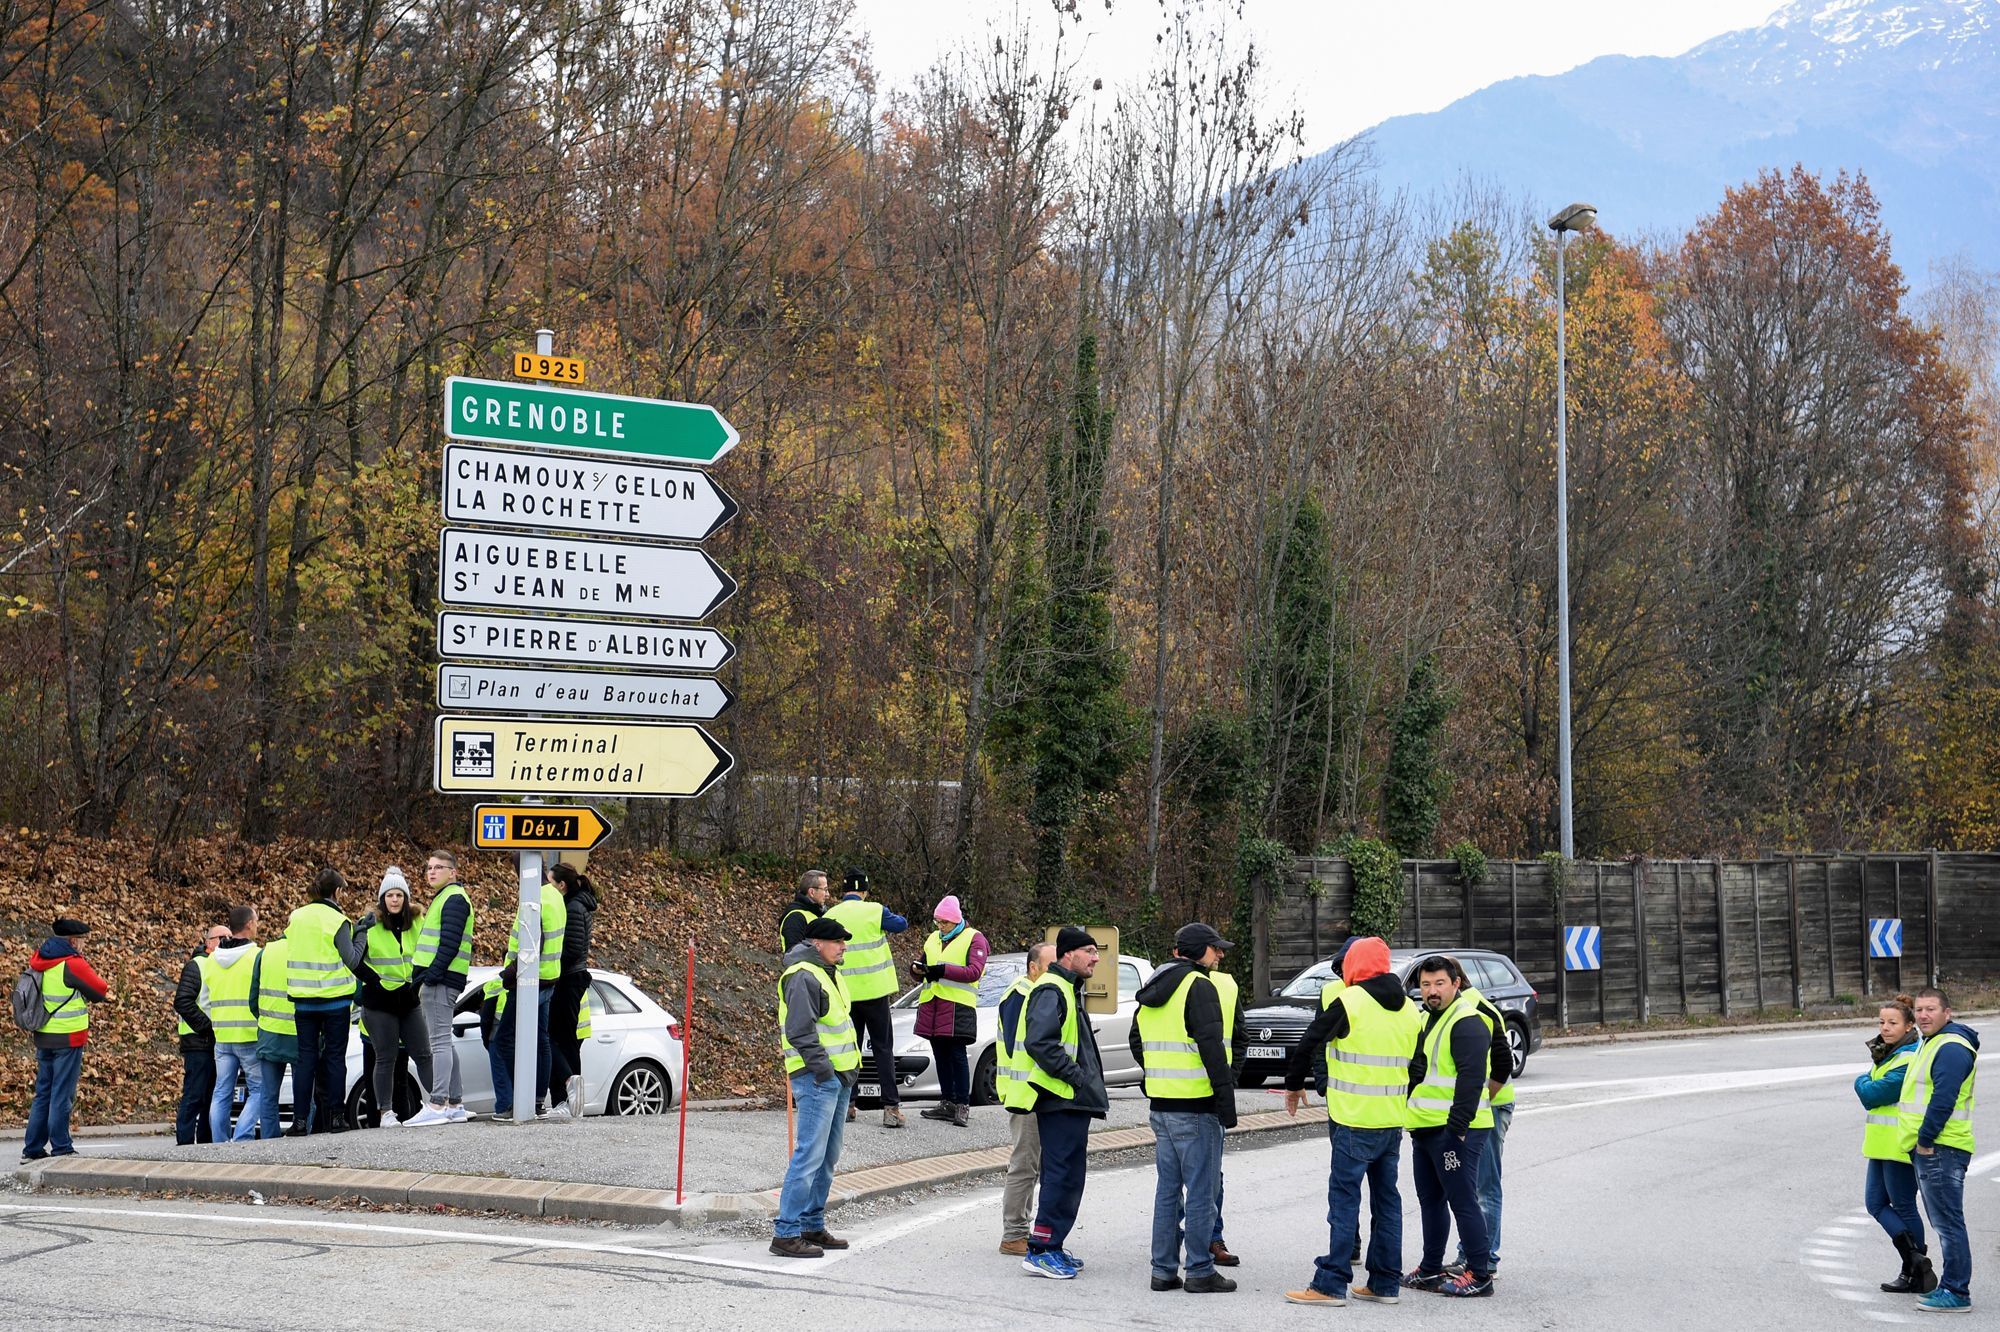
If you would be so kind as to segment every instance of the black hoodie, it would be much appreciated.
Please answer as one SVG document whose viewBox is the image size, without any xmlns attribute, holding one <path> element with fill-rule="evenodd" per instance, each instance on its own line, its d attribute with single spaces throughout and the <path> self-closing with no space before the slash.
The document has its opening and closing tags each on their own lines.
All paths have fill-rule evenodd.
<svg viewBox="0 0 2000 1332">
<path fill-rule="evenodd" d="M 1212 1086 L 1212 1095 L 1202 1098 L 1149 1098 L 1150 1109 L 1157 1112 L 1210 1114 L 1218 1118 L 1224 1128 L 1233 1127 L 1237 1121 L 1231 1053 L 1225 1037 L 1219 994 L 1212 982 L 1191 985 L 1184 1010 L 1184 1022 Z M 1210 970 L 1190 960 L 1176 957 L 1154 972 L 1135 998 L 1141 1008 L 1164 1008 L 1191 971 L 1206 979 Z M 1144 1068 L 1143 1044 L 1136 1012 L 1127 1042 L 1135 1060 Z"/>
<path fill-rule="evenodd" d="M 788 952 L 804 939 L 804 932 L 811 922 L 824 913 L 824 908 L 801 893 L 797 893 L 793 900 L 787 903 L 781 915 L 781 954 Z"/>
<path fill-rule="evenodd" d="M 173 1008 L 178 1018 L 192 1029 L 190 1033 L 179 1036 L 179 1048 L 183 1053 L 213 1050 L 215 1044 L 212 1024 L 207 1013 L 200 1007 L 199 1000 L 202 988 L 202 977 L 199 963 L 207 954 L 206 948 L 196 948 L 184 965 L 178 980 L 173 1001 Z"/>
<path fill-rule="evenodd" d="M 586 878 L 565 894 L 566 922 L 561 951 L 560 975 L 571 977 L 588 974 L 588 959 L 591 946 L 594 917 L 598 904 L 593 888 Z"/>
<path fill-rule="evenodd" d="M 1343 1005 L 1336 1003 L 1319 1012 L 1296 1046 L 1287 1067 L 1285 1085 L 1287 1091 L 1303 1090 L 1316 1060 L 1328 1042 L 1349 1035 L 1348 1015 Z M 1399 978 L 1394 973 L 1384 973 L 1358 982 L 1357 986 L 1390 1013 L 1398 1011 L 1411 1002 Z"/>
</svg>

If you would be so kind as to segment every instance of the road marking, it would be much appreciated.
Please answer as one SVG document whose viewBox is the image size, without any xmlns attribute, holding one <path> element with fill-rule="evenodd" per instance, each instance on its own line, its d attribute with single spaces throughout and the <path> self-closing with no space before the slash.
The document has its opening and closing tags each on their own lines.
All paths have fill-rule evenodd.
<svg viewBox="0 0 2000 1332">
<path fill-rule="evenodd" d="M 1853 1077 L 1854 1067 L 1852 1062 L 1765 1070 L 1739 1070 L 1711 1073 L 1660 1075 L 1648 1077 L 1603 1079 L 1550 1084 L 1523 1083 L 1521 1087 L 1531 1095 L 1574 1090 L 1595 1090 L 1609 1087 L 1654 1085 L 1668 1083 L 1684 1083 L 1697 1089 L 1729 1090 L 1744 1086 L 1756 1087 L 1842 1076 Z"/>
<path fill-rule="evenodd" d="M 995 1189 L 983 1189 L 970 1196 L 933 1210 L 919 1209 L 912 1215 L 887 1227 L 870 1230 L 868 1234 L 852 1241 L 849 1250 L 830 1252 L 825 1262 L 815 1264 L 813 1271 L 821 1271 L 855 1254 L 889 1244 L 932 1225 L 983 1208 L 993 1208 L 1003 1191 Z"/>
<path fill-rule="evenodd" d="M 436 1228 L 298 1218 L 262 1217 L 123 1208 L 66 1206 L 0 1203 L 0 1214 L 54 1214 L 108 1216 L 182 1221 L 280 1229 L 312 1228 L 372 1235 L 394 1235 L 493 1247 L 557 1250 L 650 1258 L 698 1265 L 806 1278 L 826 1265 L 821 1263 L 806 1269 L 687 1253 L 658 1247 L 601 1243 L 483 1232 L 465 1232 Z"/>
</svg>

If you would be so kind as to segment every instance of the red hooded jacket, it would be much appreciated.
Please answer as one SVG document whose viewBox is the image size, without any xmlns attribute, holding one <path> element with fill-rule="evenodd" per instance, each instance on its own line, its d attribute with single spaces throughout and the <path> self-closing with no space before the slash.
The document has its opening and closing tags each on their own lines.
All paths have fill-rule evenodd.
<svg viewBox="0 0 2000 1332">
<path fill-rule="evenodd" d="M 76 949 L 67 937 L 54 937 L 44 942 L 31 962 L 32 969 L 39 973 L 61 966 L 67 966 L 66 982 L 90 1001 L 103 1001 L 109 994 L 108 986 Z M 81 1030 L 65 1035 L 49 1036 L 38 1034 L 36 1039 L 38 1048 L 82 1047 L 88 1043 L 88 1030 Z"/>
</svg>

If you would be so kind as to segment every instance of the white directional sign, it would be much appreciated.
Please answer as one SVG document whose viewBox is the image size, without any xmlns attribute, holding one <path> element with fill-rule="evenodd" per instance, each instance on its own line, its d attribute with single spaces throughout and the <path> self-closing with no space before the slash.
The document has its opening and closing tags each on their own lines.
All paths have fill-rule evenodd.
<svg viewBox="0 0 2000 1332">
<path fill-rule="evenodd" d="M 447 521 L 699 542 L 716 531 L 738 511 L 736 504 L 703 470 L 560 454 L 529 453 L 453 443 L 444 453 L 443 510 Z"/>
<path fill-rule="evenodd" d="M 699 548 L 542 536 L 524 533 L 445 528 L 439 536 L 439 600 L 452 605 L 514 609 L 593 612 L 693 620 L 707 615 L 736 591 L 736 583 Z"/>
<path fill-rule="evenodd" d="M 557 616 L 509 616 L 447 611 L 437 617 L 437 643 L 440 657 L 714 671 L 733 658 L 734 646 L 717 631 L 699 626 L 643 624 Z"/>
<path fill-rule="evenodd" d="M 434 785 L 439 792 L 503 795 L 657 796 L 692 797 L 704 791 L 728 771 L 734 761 L 698 724 L 684 723 L 605 722 L 495 716 L 441 716 L 436 719 Z"/>
<path fill-rule="evenodd" d="M 439 668 L 438 703 L 444 709 L 620 717 L 713 719 L 729 706 L 734 697 L 714 678 L 559 669 L 445 664 Z"/>
</svg>

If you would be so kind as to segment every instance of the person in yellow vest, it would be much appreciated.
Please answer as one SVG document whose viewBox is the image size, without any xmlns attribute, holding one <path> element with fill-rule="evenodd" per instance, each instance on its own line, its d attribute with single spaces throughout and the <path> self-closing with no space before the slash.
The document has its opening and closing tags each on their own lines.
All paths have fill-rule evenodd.
<svg viewBox="0 0 2000 1332">
<path fill-rule="evenodd" d="M 297 1066 L 298 1054 L 296 1018 L 288 987 L 290 941 L 282 937 L 262 947 L 253 963 L 253 991 L 258 1028 L 256 1055 L 262 1068 L 266 1093 L 260 1111 L 259 1135 L 268 1141 L 281 1135 L 279 1095 L 287 1066 Z M 285 1136 L 304 1136 L 308 1119 L 295 1103 L 293 1128 L 283 1131 Z"/>
<path fill-rule="evenodd" d="M 415 908 L 406 878 L 398 866 L 390 866 L 380 880 L 375 908 L 354 924 L 362 937 L 364 956 L 356 975 L 360 983 L 360 1008 L 366 1043 L 373 1055 L 366 1076 L 372 1076 L 372 1097 L 379 1127 L 397 1126 L 394 1090 L 404 1063 L 414 1063 L 419 1082 L 426 1088 L 434 1086 L 432 1047 L 415 980 L 415 957 L 421 932 L 420 914 Z"/>
<path fill-rule="evenodd" d="M 1516 1097 L 1513 1081 L 1513 1058 L 1504 1015 L 1477 988 L 1468 984 L 1463 993 L 1472 999 L 1491 1035 L 1487 1092 L 1494 1123 L 1479 1161 L 1476 1190 L 1482 1215 L 1486 1222 L 1492 1267 L 1496 1273 L 1499 1265 L 1502 1204 L 1502 1161 L 1506 1136 L 1511 1125 Z M 1455 1278 L 1465 1270 L 1467 1261 L 1461 1235 L 1456 1261 L 1446 1267 L 1447 1274 Z"/>
<path fill-rule="evenodd" d="M 1242 1072 L 1247 1057 L 1248 1041 L 1239 986 L 1235 978 L 1227 972 L 1217 968 L 1210 973 L 1222 1007 L 1225 1038 L 1229 1045 L 1233 1085 L 1240 1085 Z M 1214 1232 L 1208 1249 L 1218 1267 L 1234 1267 L 1240 1264 L 1240 1258 L 1228 1249 L 1224 1237 L 1223 1205 L 1226 1190 L 1223 1170 L 1219 1164 L 1216 1191 L 1216 1216 Z M 1224 1151 L 1226 1156 L 1228 1142 L 1225 1138 Z"/>
<path fill-rule="evenodd" d="M 203 983 L 199 1001 L 213 1028 L 215 1076 L 209 1115 L 215 1142 L 251 1140 L 261 1122 L 266 1094 L 276 1097 L 277 1087 L 265 1087 L 264 1069 L 256 1054 L 258 1031 L 255 1002 L 258 915 L 253 905 L 239 904 L 231 908 L 228 917 L 230 933 L 200 965 Z M 230 1129 L 230 1113 L 239 1069 L 246 1083 L 246 1100 L 232 1137 Z"/>
<path fill-rule="evenodd" d="M 843 877 L 842 900 L 827 909 L 825 916 L 839 921 L 850 937 L 840 970 L 848 988 L 856 1027 L 865 1037 L 865 1048 L 873 1057 L 875 1081 L 879 1084 L 883 1128 L 904 1128 L 895 1069 L 891 1006 L 898 984 L 889 936 L 907 931 L 907 919 L 869 900 L 870 882 L 864 870 L 848 869 Z M 857 1117 L 851 1100 L 846 1114 L 850 1123 Z"/>
<path fill-rule="evenodd" d="M 74 1099 L 89 1029 L 88 1003 L 111 1001 L 111 990 L 80 953 L 73 941 L 91 932 L 88 923 L 62 916 L 52 923 L 52 936 L 37 949 L 28 972 L 38 980 L 44 1018 L 35 1028 L 36 1075 L 22 1158 L 23 1162 L 75 1154 L 70 1125 Z"/>
<path fill-rule="evenodd" d="M 800 875 L 794 897 L 781 914 L 780 926 L 781 956 L 803 941 L 805 928 L 826 910 L 832 898 L 826 872 L 809 868 Z"/>
<path fill-rule="evenodd" d="M 1414 1184 L 1422 1216 L 1423 1250 L 1419 1266 L 1404 1277 L 1402 1286 L 1456 1297 L 1487 1297 L 1493 1293 L 1491 1250 L 1477 1192 L 1479 1159 L 1490 1136 L 1493 1120 L 1488 1088 L 1493 1034 L 1480 1014 L 1461 964 L 1449 955 L 1432 955 L 1419 963 L 1419 983 L 1428 1017 L 1410 1072 L 1405 1122 L 1412 1147 Z M 1467 1268 L 1454 1278 L 1444 1270 L 1444 1250 L 1454 1223 L 1467 1253 Z"/>
<path fill-rule="evenodd" d="M 1128 1044 L 1143 1073 L 1155 1146 L 1156 1187 L 1153 1210 L 1151 1290 L 1225 1294 L 1236 1289 L 1236 1282 L 1218 1273 L 1212 1248 L 1224 1131 L 1237 1121 L 1227 1018 L 1213 973 L 1231 944 L 1209 925 L 1194 921 L 1176 932 L 1174 958 L 1156 971 L 1140 989 Z"/>
<path fill-rule="evenodd" d="M 1099 963 L 1099 946 L 1085 928 L 1066 924 L 1057 931 L 1054 963 L 1029 992 L 1018 1022 L 1016 1040 L 1027 1052 L 1027 1107 L 1036 1115 L 1042 1157 L 1036 1217 L 1030 1230 L 1023 1270 L 1033 1276 L 1062 1280 L 1075 1278 L 1085 1264 L 1065 1247 L 1079 1210 L 1087 1176 L 1089 1121 L 1108 1117 L 1108 1100 L 1101 1057 L 1090 1022 L 1083 1015 L 1083 988 Z"/>
<path fill-rule="evenodd" d="M 1863 1109 L 1862 1153 L 1866 1163 L 1864 1198 L 1866 1208 L 1888 1234 L 1902 1261 L 1898 1277 L 1879 1286 L 1886 1293 L 1927 1294 L 1937 1286 L 1936 1275 L 1925 1247 L 1923 1223 L 1917 1202 L 1918 1183 L 1908 1150 L 1899 1147 L 1897 1106 L 1909 1066 L 1923 1045 L 1911 996 L 1899 995 L 1878 1009 L 1878 1033 L 1868 1044 L 1872 1068 L 1855 1079 L 1854 1089 Z"/>
<path fill-rule="evenodd" d="M 570 864 L 558 863 L 550 868 L 550 876 L 565 901 L 565 927 L 561 950 L 561 965 L 550 1013 L 552 1059 L 549 1090 L 551 1118 L 572 1121 L 583 1113 L 581 1097 L 582 1052 L 581 1037 L 577 1030 L 582 1005 L 586 1002 L 591 981 L 589 961 L 598 902 L 597 887 L 588 876 Z"/>
<path fill-rule="evenodd" d="M 219 943 L 230 935 L 226 923 L 204 927 L 203 946 L 194 950 L 184 964 L 176 985 L 173 1007 L 177 1017 L 178 1044 L 183 1060 L 183 1078 L 176 1119 L 176 1144 L 182 1146 L 212 1142 L 208 1107 L 214 1091 L 214 1037 L 206 1014 L 200 1009 L 201 975 L 200 962 L 213 954 Z"/>
<path fill-rule="evenodd" d="M 1040 941 L 1027 948 L 1025 974 L 1015 979 L 998 1004 L 996 1079 L 1000 1102 L 1008 1112 L 1010 1150 L 1003 1194 L 1001 1254 L 1025 1258 L 1037 1180 L 1042 1166 L 1037 1117 L 1032 1113 L 1033 1087 L 1029 1084 L 1025 1044 L 1016 1038 L 1028 993 L 1046 971 L 1054 955 L 1054 944 Z"/>
<path fill-rule="evenodd" d="M 924 982 L 914 1034 L 929 1041 L 939 1074 L 940 1105 L 920 1112 L 920 1117 L 968 1127 L 972 1084 L 968 1052 L 977 1035 L 978 990 L 989 953 L 985 935 L 967 926 L 958 896 L 949 895 L 941 899 L 933 910 L 934 930 L 925 940 L 923 958 L 910 964 L 912 977 Z"/>
<path fill-rule="evenodd" d="M 453 1030 L 453 1015 L 467 983 L 477 914 L 462 882 L 456 854 L 439 848 L 428 855 L 424 874 L 432 895 L 419 926 L 416 950 L 412 959 L 415 985 L 430 1044 L 433 1079 L 428 1085 L 429 1103 L 407 1122 L 413 1127 L 468 1122 L 470 1115 L 463 1103 L 462 1077 Z"/>
<path fill-rule="evenodd" d="M 1348 1296 L 1375 1303 L 1398 1303 L 1402 1277 L 1402 1206 L 1398 1178 L 1411 1062 L 1423 1024 L 1423 1010 L 1411 1003 L 1398 976 L 1390 970 L 1390 949 L 1380 937 L 1358 936 L 1350 940 L 1337 964 L 1343 981 L 1295 1051 L 1286 1075 L 1286 1107 L 1294 1117 L 1306 1100 L 1305 1086 L 1318 1050 L 1324 1050 L 1327 1067 L 1326 1104 L 1331 1151 L 1328 1186 L 1329 1243 L 1307 1287 L 1285 1292 L 1288 1303 L 1342 1307 Z M 1366 1285 L 1351 1285 L 1359 1238 L 1362 1181 L 1368 1185 L 1370 1216 Z"/>
<path fill-rule="evenodd" d="M 539 887 L 539 955 L 537 965 L 536 1059 L 536 1087 L 525 1089 L 509 1085 L 505 1098 L 496 1084 L 495 1120 L 534 1119 L 546 1102 L 553 1065 L 549 1022 L 562 961 L 561 950 L 567 922 L 566 901 L 556 884 L 545 880 Z M 518 977 L 517 958 L 525 914 L 518 911 L 499 976 L 511 999 Z M 518 1021 L 501 1022 L 496 1041 L 498 1055 L 512 1070 Z"/>
<path fill-rule="evenodd" d="M 858 1075 L 861 1051 L 839 965 L 847 945 L 847 930 L 838 921 L 822 916 L 809 921 L 800 942 L 786 953 L 778 987 L 778 1021 L 781 1047 L 797 1115 L 795 1145 L 785 1173 L 770 1251 L 779 1257 L 818 1258 L 828 1249 L 847 1249 L 848 1242 L 829 1233 L 825 1225 L 825 1207 L 842 1142 L 846 1104 Z"/>
<path fill-rule="evenodd" d="M 358 985 L 353 968 L 363 957 L 348 920 L 334 903 L 346 880 L 329 865 L 315 874 L 308 903 L 291 912 L 288 922 L 287 991 L 293 1005 L 299 1048 L 294 1080 L 294 1128 L 303 1123 L 308 1132 L 345 1132 L 350 1126 L 345 1113 L 345 1059 L 352 1004 Z"/>
<path fill-rule="evenodd" d="M 1973 1129 L 1978 1033 L 1955 1020 L 1944 992 L 1928 987 L 1917 991 L 1914 1015 L 1924 1041 L 1907 1069 L 1897 1110 L 1897 1147 L 1911 1150 L 1924 1208 L 1939 1239 L 1942 1263 L 1936 1288 L 1917 1299 L 1918 1308 L 1928 1312 L 1970 1311 L 1971 1250 L 1963 1210 L 1965 1174 L 1975 1148 Z"/>
</svg>

